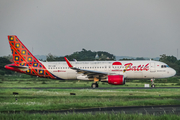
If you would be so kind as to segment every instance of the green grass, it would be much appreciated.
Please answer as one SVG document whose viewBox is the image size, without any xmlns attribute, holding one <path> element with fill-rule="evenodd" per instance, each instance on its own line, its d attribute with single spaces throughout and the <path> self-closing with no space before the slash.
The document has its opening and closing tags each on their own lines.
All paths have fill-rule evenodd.
<svg viewBox="0 0 180 120">
<path fill-rule="evenodd" d="M 41 78 L 33 76 L 33 77 L 28 75 L 22 74 L 17 74 L 19 75 L 9 76 L 0 76 L 0 87 L 90 87 L 93 82 L 94 81 L 87 81 L 69 80 L 65 80 L 67 81 L 61 80 L 54 80 L 43 78 Z M 124 85 L 109 85 L 111 84 L 99 82 L 99 87 L 144 87 L 144 84 L 151 84 L 151 81 L 149 80 L 127 80 L 126 84 Z M 165 79 L 159 79 L 155 80 L 155 83 L 156 87 L 180 87 L 180 77 L 176 76 L 178 77 L 174 77 Z"/>
<path fill-rule="evenodd" d="M 97 113 L 93 115 L 94 114 L 88 113 L 84 113 L 62 114 L 29 114 L 21 113 L 19 114 L 0 114 L 0 119 L 3 120 L 40 120 L 38 119 L 47 120 L 93 120 L 91 119 L 96 120 L 179 120 L 180 118 L 180 116 L 179 115 L 169 114 L 170 115 L 166 114 L 156 116 L 147 114 L 146 115 L 136 114 L 123 114 L 119 113 L 115 114 L 114 113 L 110 114 L 102 113 Z"/>
<path fill-rule="evenodd" d="M 71 81 L 73 80 L 69 81 L 65 81 L 53 80 L 46 79 L 48 80 L 39 80 L 33 79 L 35 80 L 8 80 L 0 81 L 0 87 L 91 87 L 92 81 L 87 82 L 85 81 L 76 81 L 78 80 Z M 146 83 L 138 83 L 126 82 L 126 84 L 124 85 L 111 85 L 107 83 L 105 83 L 99 82 L 99 87 L 144 87 L 144 84 Z M 180 87 L 180 84 L 177 85 L 177 83 L 155 83 L 156 87 Z M 151 84 L 149 83 L 151 82 L 147 83 L 145 84 Z"/>
<path fill-rule="evenodd" d="M 21 89 L 1 89 L 0 94 L 0 111 L 20 111 L 41 110 L 59 110 L 68 109 L 89 108 L 99 107 L 126 106 L 138 106 L 159 105 L 180 105 L 180 100 L 179 102 L 180 96 L 180 89 L 155 89 L 151 90 L 137 89 L 125 89 L 107 90 L 103 90 L 83 89 L 79 90 L 69 89 L 64 90 L 62 89 L 53 89 L 43 90 L 31 89 L 27 90 Z M 20 94 L 15 96 L 11 94 L 17 91 Z M 70 93 L 76 93 L 76 95 L 71 97 Z M 17 97 L 17 101 L 15 100 Z"/>
<path fill-rule="evenodd" d="M 98 107 L 129 106 L 138 106 L 159 105 L 180 105 L 180 89 L 111 89 L 107 90 L 93 89 L 46 89 L 42 90 L 34 89 L 0 89 L 0 112 L 17 111 L 43 110 L 62 110 L 67 109 L 90 108 Z M 25 76 L 24 78 L 20 78 L 16 77 L 14 79 L 10 76 L 0 80 L 0 87 L 91 87 L 91 82 L 72 80 L 69 82 L 61 82 L 57 80 L 53 80 L 38 78 L 33 77 L 33 78 Z M 135 80 L 134 82 L 127 82 L 127 84 L 122 86 L 118 86 L 110 85 L 106 83 L 99 83 L 99 87 L 144 87 L 144 83 L 139 83 L 139 80 Z M 157 83 L 156 86 L 159 87 L 169 86 L 170 87 L 174 86 L 177 87 L 174 83 Z M 17 92 L 20 94 L 15 96 L 11 93 Z M 76 96 L 71 96 L 70 93 L 76 93 Z M 17 97 L 17 102 L 16 100 Z"/>
</svg>

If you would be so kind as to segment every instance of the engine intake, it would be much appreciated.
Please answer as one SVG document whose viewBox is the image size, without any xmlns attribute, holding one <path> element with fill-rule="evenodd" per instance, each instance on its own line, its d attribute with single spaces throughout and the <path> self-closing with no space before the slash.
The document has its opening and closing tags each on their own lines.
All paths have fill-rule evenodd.
<svg viewBox="0 0 180 120">
<path fill-rule="evenodd" d="M 125 83 L 124 76 L 122 75 L 108 75 L 108 83 L 114 85 L 124 85 Z"/>
</svg>

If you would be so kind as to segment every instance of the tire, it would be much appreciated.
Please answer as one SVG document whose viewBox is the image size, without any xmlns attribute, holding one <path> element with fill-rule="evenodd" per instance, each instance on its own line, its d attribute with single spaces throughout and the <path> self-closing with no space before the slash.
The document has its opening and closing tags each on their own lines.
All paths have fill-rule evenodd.
<svg viewBox="0 0 180 120">
<path fill-rule="evenodd" d="M 91 87 L 94 89 L 98 86 L 97 85 L 96 83 L 92 83 Z"/>
<path fill-rule="evenodd" d="M 98 89 L 99 86 L 96 82 L 96 86 Z"/>
<path fill-rule="evenodd" d="M 153 88 L 155 88 L 155 85 L 153 84 L 150 86 Z"/>
</svg>

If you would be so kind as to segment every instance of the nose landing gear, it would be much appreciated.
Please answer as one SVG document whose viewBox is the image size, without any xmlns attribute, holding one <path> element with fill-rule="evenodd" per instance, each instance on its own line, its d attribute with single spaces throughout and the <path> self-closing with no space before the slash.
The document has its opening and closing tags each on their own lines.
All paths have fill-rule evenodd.
<svg viewBox="0 0 180 120">
<path fill-rule="evenodd" d="M 154 82 L 155 79 L 151 79 L 151 87 L 154 88 L 155 87 Z"/>
</svg>

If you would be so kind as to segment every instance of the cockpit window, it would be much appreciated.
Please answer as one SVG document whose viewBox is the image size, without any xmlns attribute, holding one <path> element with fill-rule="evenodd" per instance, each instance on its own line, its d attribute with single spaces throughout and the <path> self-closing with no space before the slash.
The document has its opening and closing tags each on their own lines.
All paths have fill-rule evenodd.
<svg viewBox="0 0 180 120">
<path fill-rule="evenodd" d="M 170 67 L 168 65 L 161 65 L 161 69 L 162 68 Z"/>
</svg>

